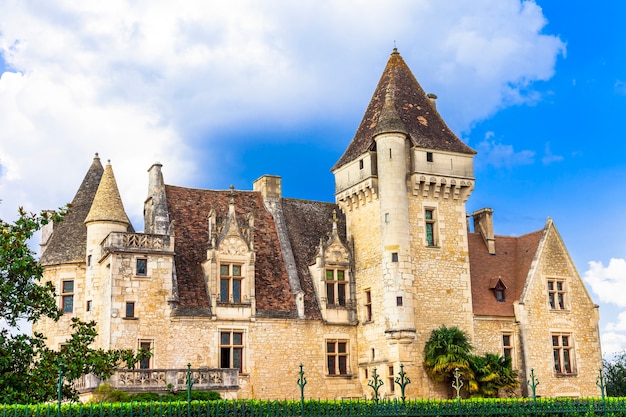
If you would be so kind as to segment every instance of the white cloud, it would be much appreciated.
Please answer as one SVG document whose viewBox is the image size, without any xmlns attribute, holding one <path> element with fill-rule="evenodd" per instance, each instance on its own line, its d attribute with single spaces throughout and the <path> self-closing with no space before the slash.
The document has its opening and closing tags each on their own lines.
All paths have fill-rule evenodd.
<svg viewBox="0 0 626 417">
<path fill-rule="evenodd" d="M 542 157 L 542 161 L 543 165 L 548 165 L 556 162 L 560 162 L 564 160 L 564 157 L 560 155 L 556 155 L 552 153 L 550 145 L 550 143 L 546 143 L 545 146 L 544 152 L 544 156 Z"/>
<path fill-rule="evenodd" d="M 608 266 L 605 267 L 602 262 L 597 262 L 593 261 L 589 262 L 589 269 L 584 273 L 583 278 L 602 302 L 609 303 L 622 307 L 626 307 L 626 297 L 623 296 L 626 291 L 626 259 L 618 258 L 612 258 L 609 262 Z M 620 315 L 620 320 L 626 319 L 626 316 Z"/>
<path fill-rule="evenodd" d="M 505 167 L 509 168 L 520 165 L 528 165 L 534 163 L 535 152 L 528 150 L 515 151 L 514 147 L 511 145 L 500 143 L 493 140 L 493 132 L 488 132 L 484 140 L 477 145 L 478 154 L 476 158 L 476 164 L 485 165 L 491 165 L 497 168 Z"/>
<path fill-rule="evenodd" d="M 211 177 L 212 166 L 197 148 L 209 146 L 219 155 L 219 148 L 230 144 L 212 133 L 218 128 L 235 128 L 255 124 L 315 124 L 319 118 L 341 121 L 362 112 L 374 88 L 394 40 L 422 85 L 442 97 L 438 104 L 452 127 L 460 131 L 509 104 L 534 99 L 531 82 L 551 78 L 557 57 L 565 50 L 560 38 L 542 32 L 547 21 L 534 1 L 504 0 L 480 0 L 465 4 L 454 1 L 375 0 L 366 5 L 356 1 L 244 1 L 226 2 L 148 0 L 91 2 L 62 0 L 49 3 L 10 0 L 0 3 L 0 50 L 10 72 L 3 73 L 0 82 L 0 217 L 10 218 L 19 204 L 33 210 L 56 207 L 71 200 L 96 151 L 104 160 L 111 159 L 129 216 L 140 218 L 147 178 L 129 182 L 122 178 L 138 178 L 156 160 L 163 162 L 167 182 L 187 185 L 199 176 Z M 488 142 L 493 157 L 524 164 L 533 154 Z"/>
</svg>

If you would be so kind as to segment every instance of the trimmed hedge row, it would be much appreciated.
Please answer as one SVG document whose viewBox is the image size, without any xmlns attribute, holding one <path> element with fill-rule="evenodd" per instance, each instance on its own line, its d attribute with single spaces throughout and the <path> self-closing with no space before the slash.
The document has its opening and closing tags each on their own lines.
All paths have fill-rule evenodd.
<svg viewBox="0 0 626 417">
<path fill-rule="evenodd" d="M 464 400 L 460 402 L 453 400 L 411 400 L 404 403 L 395 400 L 376 402 L 364 400 L 322 401 L 306 400 L 303 410 L 300 401 L 221 400 L 168 402 L 162 401 L 115 403 L 63 404 L 59 410 L 56 404 L 24 405 L 0 405 L 0 417 L 56 417 L 58 412 L 63 417 L 260 417 L 372 417 L 376 416 L 391 417 L 445 417 L 450 416 L 481 417 L 517 416 L 524 417 L 626 417 L 626 398 L 607 398 L 604 402 L 600 399 L 539 399 L 535 402 L 531 399 L 496 399 Z"/>
</svg>

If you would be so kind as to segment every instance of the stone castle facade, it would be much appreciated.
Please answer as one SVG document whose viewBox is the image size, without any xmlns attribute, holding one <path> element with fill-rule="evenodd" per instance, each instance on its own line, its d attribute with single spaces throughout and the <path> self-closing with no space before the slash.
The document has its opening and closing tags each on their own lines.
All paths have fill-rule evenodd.
<svg viewBox="0 0 626 417">
<path fill-rule="evenodd" d="M 64 315 L 59 322 L 41 320 L 33 330 L 44 332 L 53 348 L 62 345 L 70 333 L 71 317 L 97 321 L 99 348 L 151 349 L 152 357 L 139 365 L 154 375 L 191 364 L 194 369 L 230 369 L 214 378 L 231 397 L 280 399 L 299 397 L 298 372 L 301 363 L 307 379 L 306 396 L 316 398 L 371 397 L 368 381 L 375 370 L 385 383 L 379 391 L 386 397 L 399 397 L 399 388 L 390 382 L 402 368 L 412 380 L 405 393 L 409 398 L 446 397 L 448 387 L 434 385 L 423 370 L 423 347 L 434 328 L 456 326 L 469 334 L 478 354 L 488 352 L 511 356 L 514 368 L 520 372 L 520 395 L 527 395 L 531 368 L 539 381 L 539 396 L 597 396 L 596 380 L 601 363 L 598 306 L 593 303 L 551 219 L 542 229 L 519 237 L 495 236 L 491 208 L 466 215 L 465 204 L 474 187 L 473 160 L 475 152 L 456 137 L 436 111 L 434 95 L 426 95 L 397 50 L 393 51 L 354 138 L 334 167 L 336 203 L 326 203 L 283 198 L 280 177 L 265 175 L 253 183 L 253 191 L 193 189 L 165 184 L 160 163 L 149 168 L 148 193 L 144 210 L 144 232 L 135 232 L 125 212 L 110 163 L 104 168 L 96 155 L 72 203 L 72 210 L 65 221 L 43 231 L 41 263 L 45 266 L 45 279 L 54 282 Z M 127 377 L 117 383 L 136 383 Z M 164 377 L 150 383 L 164 384 Z"/>
</svg>

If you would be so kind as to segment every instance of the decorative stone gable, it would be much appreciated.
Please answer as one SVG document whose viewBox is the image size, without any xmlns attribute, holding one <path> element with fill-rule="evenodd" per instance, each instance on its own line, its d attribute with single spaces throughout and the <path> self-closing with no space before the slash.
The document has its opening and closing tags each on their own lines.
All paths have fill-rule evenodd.
<svg viewBox="0 0 626 417">
<path fill-rule="evenodd" d="M 255 315 L 255 286 L 254 219 L 253 213 L 248 213 L 244 219 L 238 219 L 235 208 L 234 187 L 231 186 L 229 207 L 226 216 L 221 220 L 213 207 L 209 212 L 208 217 L 209 238 L 206 261 L 202 264 L 214 318 L 243 319 L 252 319 Z"/>
<path fill-rule="evenodd" d="M 332 230 L 327 240 L 321 239 L 314 264 L 310 265 L 310 272 L 314 281 L 316 293 L 323 319 L 330 323 L 354 323 L 356 319 L 355 286 L 351 266 L 351 257 L 349 248 L 340 238 L 338 234 L 336 211 L 333 211 L 333 216 L 331 220 L 333 225 Z"/>
</svg>

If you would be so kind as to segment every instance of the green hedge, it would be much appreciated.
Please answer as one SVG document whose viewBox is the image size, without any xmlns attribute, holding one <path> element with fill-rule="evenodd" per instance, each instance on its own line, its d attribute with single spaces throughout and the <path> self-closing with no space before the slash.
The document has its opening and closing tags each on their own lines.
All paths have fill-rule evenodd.
<svg viewBox="0 0 626 417">
<path fill-rule="evenodd" d="M 607 398 L 604 403 L 599 399 L 538 399 L 536 403 L 531 399 L 496 399 L 464 400 L 460 402 L 453 400 L 411 400 L 404 403 L 397 401 L 382 401 L 378 403 L 364 400 L 336 401 L 305 401 L 302 411 L 300 401 L 220 400 L 194 400 L 188 405 L 187 401 L 166 402 L 161 395 L 161 401 L 149 401 L 117 403 L 63 404 L 60 411 L 61 417 L 188 417 L 276 417 L 325 417 L 415 417 L 419 416 L 434 417 L 459 416 L 470 417 L 497 417 L 501 416 L 538 417 L 626 417 L 626 398 Z M 57 417 L 57 404 L 40 405 L 0 405 L 0 417 Z"/>
</svg>

